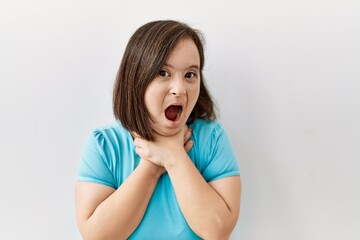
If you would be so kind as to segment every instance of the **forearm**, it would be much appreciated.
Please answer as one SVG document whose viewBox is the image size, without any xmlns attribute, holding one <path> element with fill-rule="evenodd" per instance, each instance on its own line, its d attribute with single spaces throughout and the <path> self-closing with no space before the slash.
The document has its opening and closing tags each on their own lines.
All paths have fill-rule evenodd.
<svg viewBox="0 0 360 240">
<path fill-rule="evenodd" d="M 83 225 L 82 233 L 85 239 L 127 239 L 139 224 L 145 212 L 154 190 L 160 175 L 150 169 L 149 163 L 143 160 L 142 159 L 139 165 L 130 176 L 126 179 L 122 185 L 101 203 Z"/>
<path fill-rule="evenodd" d="M 192 230 L 201 237 L 205 239 L 224 239 L 228 238 L 237 220 L 238 213 L 232 211 L 221 197 L 205 180 L 196 168 L 187 154 L 182 154 L 176 159 L 167 162 L 165 166 L 173 185 L 179 205 L 184 216 Z"/>
</svg>

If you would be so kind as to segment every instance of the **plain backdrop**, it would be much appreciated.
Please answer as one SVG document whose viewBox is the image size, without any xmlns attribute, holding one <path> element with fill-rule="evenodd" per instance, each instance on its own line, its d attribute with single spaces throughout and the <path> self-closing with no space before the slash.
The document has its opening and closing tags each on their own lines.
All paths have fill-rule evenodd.
<svg viewBox="0 0 360 240">
<path fill-rule="evenodd" d="M 207 84 L 216 101 L 220 114 L 220 120 L 228 131 L 240 165 L 243 182 L 241 217 L 230 239 L 259 240 L 333 240 L 337 239 L 360 240 L 360 2 L 356 0 L 306 0 L 302 1 L 268 0 L 238 1 L 234 0 L 210 1 L 183 0 L 179 1 L 104 1 L 0 0 L 0 235 L 0 239 L 62 240 L 67 239 L 81 239 L 76 226 L 74 208 L 74 186 L 76 182 L 77 168 L 85 138 L 93 129 L 113 122 L 111 103 L 112 87 L 125 46 L 132 33 L 141 25 L 151 20 L 172 19 L 183 21 L 203 32 L 207 41 L 205 75 Z"/>
</svg>

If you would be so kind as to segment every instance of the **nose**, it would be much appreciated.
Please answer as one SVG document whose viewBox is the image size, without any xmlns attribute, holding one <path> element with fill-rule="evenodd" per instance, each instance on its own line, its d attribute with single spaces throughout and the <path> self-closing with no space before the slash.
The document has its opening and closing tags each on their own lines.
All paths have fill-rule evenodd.
<svg viewBox="0 0 360 240">
<path fill-rule="evenodd" d="M 170 89 L 170 93 L 173 95 L 177 96 L 181 96 L 186 94 L 186 90 L 184 78 L 181 76 L 175 76 L 172 80 L 171 88 Z"/>
</svg>

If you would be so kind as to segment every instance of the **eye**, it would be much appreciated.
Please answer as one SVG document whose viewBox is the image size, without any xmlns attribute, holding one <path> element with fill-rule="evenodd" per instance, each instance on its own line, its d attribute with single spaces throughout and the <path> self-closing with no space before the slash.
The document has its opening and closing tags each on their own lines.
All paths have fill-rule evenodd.
<svg viewBox="0 0 360 240">
<path fill-rule="evenodd" d="M 193 72 L 189 72 L 185 74 L 185 78 L 191 78 L 189 79 L 196 77 L 197 75 L 197 74 Z"/>
<path fill-rule="evenodd" d="M 164 70 L 160 70 L 159 75 L 162 77 L 168 77 L 169 75 L 169 73 L 168 72 Z"/>
</svg>

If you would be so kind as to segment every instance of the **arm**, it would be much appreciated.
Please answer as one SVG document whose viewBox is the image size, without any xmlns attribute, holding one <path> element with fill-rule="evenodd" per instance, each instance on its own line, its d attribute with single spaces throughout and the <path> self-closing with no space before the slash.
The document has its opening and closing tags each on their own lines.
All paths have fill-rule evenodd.
<svg viewBox="0 0 360 240">
<path fill-rule="evenodd" d="M 161 167 L 157 166 L 145 160 L 141 160 L 139 165 L 117 190 L 104 185 L 86 182 L 78 182 L 76 188 L 76 208 L 77 222 L 81 233 L 84 239 L 127 239 L 139 224 L 145 212 L 158 180 L 161 175 L 165 170 Z"/>
<path fill-rule="evenodd" d="M 168 137 L 157 136 L 156 142 L 149 142 L 139 138 L 135 139 L 136 151 L 142 157 L 160 166 L 164 166 L 168 173 L 172 182 L 179 205 L 184 216 L 189 225 L 196 234 L 205 239 L 225 239 L 229 237 L 237 221 L 239 213 L 241 185 L 240 177 L 229 177 L 217 180 L 207 183 L 194 165 L 184 149 L 182 145 L 183 141 L 183 133 L 181 130 L 176 136 Z"/>
<path fill-rule="evenodd" d="M 239 176 L 224 178 L 207 183 L 190 160 L 186 153 L 170 159 L 164 165 L 170 177 L 181 209 L 189 225 L 196 234 L 205 239 L 228 239 L 238 219 L 240 204 L 241 181 Z"/>
</svg>

